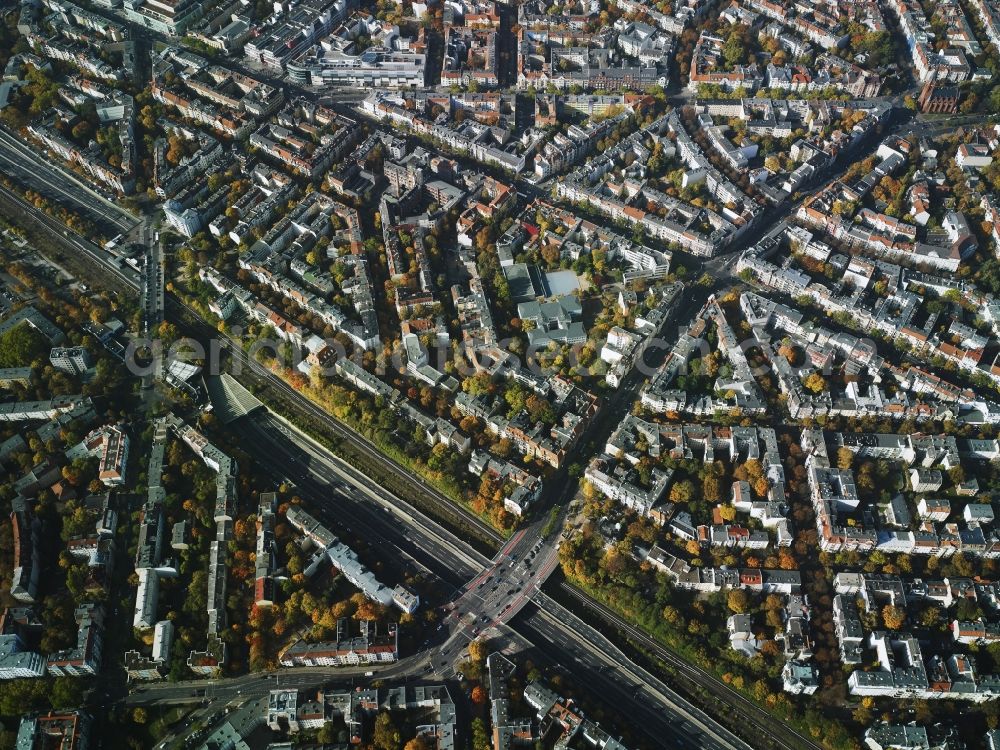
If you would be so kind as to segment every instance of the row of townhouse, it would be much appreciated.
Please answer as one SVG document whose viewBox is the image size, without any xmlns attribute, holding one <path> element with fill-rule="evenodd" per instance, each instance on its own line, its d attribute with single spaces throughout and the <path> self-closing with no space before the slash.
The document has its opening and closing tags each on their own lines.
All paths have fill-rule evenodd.
<svg viewBox="0 0 1000 750">
<path fill-rule="evenodd" d="M 767 408 L 765 396 L 756 379 L 745 352 L 713 295 L 687 326 L 681 329 L 677 340 L 656 372 L 643 386 L 640 392 L 641 404 L 657 412 L 679 412 L 703 415 L 710 415 L 722 410 L 736 410 L 746 414 L 763 413 Z M 709 345 L 707 335 L 714 325 L 720 351 L 733 369 L 728 377 L 716 379 L 713 389 L 717 395 L 689 396 L 686 391 L 673 387 L 674 380 L 687 372 L 688 363 L 699 352 L 706 352 Z"/>
<path fill-rule="evenodd" d="M 871 342 L 846 333 L 836 333 L 806 320 L 802 313 L 751 292 L 741 294 L 741 306 L 754 331 L 754 336 L 771 363 L 790 413 L 795 417 L 824 414 L 847 416 L 886 416 L 896 419 L 912 418 L 920 420 L 955 416 L 955 411 L 940 404 L 932 405 L 920 399 L 912 400 L 904 393 L 889 394 L 880 383 L 885 370 L 893 371 L 877 353 L 875 346 Z M 808 393 L 803 386 L 799 370 L 792 367 L 777 351 L 776 338 L 778 334 L 791 340 L 805 352 L 809 366 L 821 370 L 831 366 L 836 358 L 842 358 L 845 371 L 855 375 L 867 372 L 871 382 L 852 381 L 840 392 Z M 747 264 L 759 277 L 764 269 L 758 264 Z M 907 388 L 917 394 L 917 388 Z"/>
<path fill-rule="evenodd" d="M 929 602 L 945 611 L 962 602 L 974 604 L 984 614 L 973 620 L 950 619 L 949 630 L 955 643 L 988 645 L 1000 641 L 1000 623 L 996 618 L 998 610 L 998 583 L 989 580 L 962 578 L 945 578 L 941 580 L 905 579 L 893 574 L 839 572 L 834 577 L 834 589 L 838 595 L 853 596 L 869 610 L 876 609 L 886 603 L 903 608 L 915 602 Z"/>
<path fill-rule="evenodd" d="M 361 111 L 377 120 L 408 128 L 411 132 L 431 139 L 454 151 L 466 154 L 477 161 L 515 173 L 523 171 L 526 167 L 528 158 L 540 144 L 540 134 L 521 151 L 499 148 L 491 137 L 489 129 L 472 122 L 466 122 L 462 130 L 424 118 L 400 106 L 396 97 L 385 93 L 374 92 L 365 99 L 361 106 Z"/>
<path fill-rule="evenodd" d="M 101 59 L 92 49 L 90 45 L 80 42 L 68 42 L 60 35 L 50 37 L 44 36 L 40 29 L 33 28 L 26 36 L 27 41 L 34 52 L 47 58 L 68 63 L 83 72 L 100 79 L 111 82 L 118 81 L 122 75 L 122 71 Z"/>
<path fill-rule="evenodd" d="M 680 201 L 670 198 L 661 204 L 671 218 L 662 218 L 658 215 L 628 204 L 609 192 L 602 191 L 601 186 L 591 187 L 581 179 L 582 175 L 575 173 L 557 183 L 556 188 L 559 197 L 600 211 L 613 221 L 640 228 L 650 236 L 667 243 L 673 243 L 694 254 L 704 257 L 711 257 L 731 242 L 735 229 L 731 223 L 714 213 L 688 206 Z M 716 220 L 709 234 L 702 233 L 695 225 L 705 214 L 710 219 Z"/>
<path fill-rule="evenodd" d="M 247 62 L 280 71 L 294 58 L 323 38 L 347 18 L 358 5 L 354 0 L 306 0 L 276 14 L 275 22 L 246 44 L 242 50 Z"/>
<path fill-rule="evenodd" d="M 535 158 L 534 169 L 535 175 L 540 178 L 545 178 L 576 166 L 592 153 L 598 141 L 628 119 L 631 110 L 625 110 L 596 122 L 587 122 L 581 125 L 573 124 L 564 132 L 558 132 L 540 148 Z"/>
<path fill-rule="evenodd" d="M 1000 9 L 994 0 L 970 0 L 970 5 L 975 11 L 982 25 L 985 34 L 989 43 L 993 44 L 996 49 L 1000 49 Z"/>
<path fill-rule="evenodd" d="M 639 64 L 635 65 L 620 56 L 614 48 L 592 48 L 575 46 L 563 48 L 551 47 L 549 61 L 541 65 L 539 70 L 529 72 L 524 65 L 519 66 L 518 87 L 522 89 L 532 87 L 540 89 L 552 87 L 560 91 L 566 91 L 578 87 L 588 90 L 611 91 L 643 90 L 655 85 L 666 86 L 668 82 L 668 62 L 672 41 L 665 37 L 657 44 L 651 42 L 645 45 L 638 41 L 634 33 L 625 39 L 625 46 L 638 52 Z M 523 43 L 519 48 L 519 59 L 532 45 Z"/>
<path fill-rule="evenodd" d="M 129 35 L 129 31 L 126 25 L 110 19 L 104 15 L 99 15 L 68 0 L 42 0 L 41 5 L 56 14 L 61 18 L 81 28 L 97 32 L 112 42 L 118 42 L 125 41 Z"/>
<path fill-rule="evenodd" d="M 984 375 L 994 380 L 1000 379 L 1000 367 L 984 358 L 987 340 L 958 321 L 953 320 L 946 331 L 936 333 L 928 328 L 937 320 L 933 318 L 920 328 L 915 323 L 920 298 L 912 292 L 898 290 L 886 298 L 878 298 L 873 302 L 862 302 L 854 297 L 842 297 L 823 284 L 812 280 L 804 274 L 791 274 L 751 252 L 744 256 L 738 264 L 738 271 L 749 270 L 761 284 L 793 296 L 806 296 L 829 313 L 842 312 L 848 315 L 862 328 L 881 331 L 892 337 L 902 337 L 918 352 L 931 356 L 937 355 L 952 361 L 962 369 Z"/>
<path fill-rule="evenodd" d="M 788 508 L 785 499 L 785 476 L 774 431 L 769 428 L 713 428 L 690 424 L 678 426 L 650 422 L 633 415 L 627 415 L 609 438 L 602 454 L 591 461 L 585 474 L 588 481 L 604 495 L 661 524 L 670 522 L 672 532 L 681 537 L 711 545 L 763 548 L 771 543 L 767 531 L 755 534 L 740 526 L 724 524 L 718 515 L 712 527 L 696 527 L 680 514 L 675 515 L 661 503 L 672 478 L 672 471 L 655 468 L 644 478 L 635 468 L 646 455 L 655 460 L 667 456 L 678 459 L 691 459 L 700 454 L 706 463 L 721 459 L 761 461 L 767 481 L 767 497 L 755 501 L 746 482 L 735 482 L 733 488 L 733 504 L 736 510 L 758 520 L 766 528 L 774 531 L 778 546 L 789 546 L 793 539 L 787 515 Z"/>
<path fill-rule="evenodd" d="M 891 632 L 876 630 L 866 634 L 858 607 L 859 603 L 868 611 L 877 611 L 885 605 L 905 609 L 908 601 L 925 599 L 950 607 L 956 597 L 975 599 L 981 587 L 988 594 L 994 586 L 987 583 L 977 584 L 968 579 L 905 582 L 895 575 L 839 573 L 835 576 L 834 627 L 838 638 L 842 663 L 849 666 L 861 664 L 866 648 L 874 652 L 877 665 L 873 670 L 855 669 L 848 679 L 848 688 L 853 695 L 899 697 L 923 699 L 954 699 L 982 702 L 993 699 L 1000 693 L 1000 675 L 979 675 L 972 657 L 962 652 L 925 657 L 921 643 L 908 631 Z M 987 637 L 985 624 L 966 623 L 969 638 Z M 956 621 L 951 625 L 955 643 L 963 643 L 963 624 Z"/>
<path fill-rule="evenodd" d="M 29 608 L 5 608 L 0 616 L 0 680 L 42 677 L 46 674 L 53 676 L 86 676 L 98 674 L 102 663 L 104 623 L 106 612 L 101 602 L 84 602 L 76 607 L 74 614 L 77 629 L 76 644 L 44 656 L 28 648 L 29 634 L 40 626 Z M 108 571 L 114 566 L 117 514 L 109 504 L 108 494 L 90 497 L 95 502 L 86 506 L 91 517 L 95 519 L 94 530 L 87 534 L 71 538 L 66 544 L 66 551 L 72 557 L 86 562 L 88 580 L 103 588 L 109 579 Z M 13 598 L 26 603 L 33 602 L 37 594 L 42 561 L 40 557 L 43 526 L 26 503 L 16 503 L 11 515 L 13 535 L 14 567 L 10 592 Z"/>
<path fill-rule="evenodd" d="M 341 261 L 354 271 L 353 279 L 346 279 L 341 288 L 351 297 L 361 322 L 351 319 L 340 309 L 304 288 L 284 274 L 284 259 L 276 254 L 270 254 L 265 245 L 252 256 L 241 259 L 242 267 L 250 272 L 256 279 L 315 315 L 336 331 L 344 333 L 357 346 L 366 350 L 376 349 L 380 342 L 377 318 L 371 293 L 371 284 L 365 259 L 355 256 L 347 256 Z M 271 326 L 278 337 L 309 350 L 302 366 L 307 372 L 312 365 L 324 365 L 334 351 L 327 343 L 260 302 L 250 291 L 220 275 L 212 269 L 204 268 L 200 271 L 201 278 L 215 288 L 221 295 L 210 304 L 210 310 L 225 321 L 239 310 L 261 325 Z"/>
<path fill-rule="evenodd" d="M 934 34 L 920 4 L 901 0 L 890 0 L 889 5 L 898 20 L 920 82 L 943 82 L 960 83 L 970 78 L 973 72 L 963 49 L 958 47 L 951 47 L 936 51 L 934 44 Z"/>
<path fill-rule="evenodd" d="M 368 599 L 385 607 L 395 606 L 406 614 L 412 614 L 419 606 L 419 597 L 401 585 L 391 589 L 380 581 L 360 560 L 355 552 L 310 514 L 298 506 L 290 506 L 286 513 L 286 519 L 291 526 L 308 538 L 315 551 L 303 572 L 309 577 L 318 572 L 323 565 L 329 564 Z"/>
<path fill-rule="evenodd" d="M 206 436 L 173 414 L 167 414 L 156 425 L 158 443 L 163 444 L 169 431 L 190 449 L 216 474 L 216 493 L 213 517 L 216 528 L 209 547 L 207 609 L 208 623 L 204 650 L 191 650 L 186 663 L 195 674 L 212 675 L 226 663 L 226 647 L 221 637 L 226 625 L 226 599 L 228 568 L 228 545 L 232 535 L 232 525 L 236 502 L 236 478 L 238 470 L 236 461 L 209 441 Z M 162 507 L 163 491 L 158 479 L 151 472 L 147 507 L 159 518 L 158 526 L 153 532 L 159 541 L 155 542 L 152 549 L 154 555 L 149 565 L 147 576 L 149 581 L 154 581 L 163 573 L 170 575 L 172 567 L 162 565 L 155 553 L 158 546 L 162 550 L 166 535 Z M 154 446 L 154 453 L 161 455 L 162 448 Z M 137 618 L 141 615 L 137 596 Z M 155 602 L 149 609 L 155 613 Z M 184 540 L 176 540 L 179 545 L 185 544 Z M 176 542 L 172 533 L 171 546 Z M 148 619 L 155 620 L 155 614 Z"/>
<path fill-rule="evenodd" d="M 297 172 L 311 179 L 316 179 L 324 175 L 331 166 L 342 158 L 360 139 L 361 131 L 355 122 L 330 112 L 332 117 L 324 118 L 323 128 L 319 131 L 313 124 L 315 117 L 311 121 L 299 117 L 300 109 L 292 106 L 278 114 L 278 123 L 264 123 L 250 138 L 250 144 L 268 156 L 282 162 Z M 312 139 L 318 135 L 319 145 L 315 144 Z"/>
<path fill-rule="evenodd" d="M 968 503 L 963 523 L 940 523 L 951 513 L 947 501 L 922 498 L 918 506 L 920 521 L 915 525 L 903 499 L 894 500 L 886 510 L 886 523 L 878 522 L 872 509 L 862 507 L 852 469 L 831 468 L 822 432 L 809 430 L 802 433 L 802 446 L 807 455 L 807 477 L 821 550 L 832 552 L 851 550 L 870 551 L 878 549 L 885 552 L 946 557 L 958 553 L 989 558 L 1000 557 L 1000 535 L 993 526 L 994 512 L 991 506 L 981 508 L 979 503 Z M 941 488 L 941 471 L 918 467 L 908 471 L 914 493 L 933 493 Z M 879 444 L 895 444 L 891 436 L 840 436 L 842 447 L 870 456 Z M 948 454 L 931 447 L 923 452 L 923 465 L 946 465 Z M 912 446 L 898 447 L 898 455 L 911 456 Z M 879 450 L 878 456 L 897 454 Z M 925 444 L 933 439 L 923 438 Z"/>
<path fill-rule="evenodd" d="M 726 40 L 703 31 L 698 38 L 692 56 L 688 76 L 688 89 L 696 92 L 699 86 L 707 85 L 718 86 L 727 91 L 741 90 L 751 95 L 763 82 L 763 78 L 756 64 L 734 66 L 730 69 L 724 69 L 721 64 L 723 47 Z"/>
<path fill-rule="evenodd" d="M 962 654 L 953 654 L 945 658 L 935 655 L 925 661 L 919 641 L 909 633 L 873 631 L 865 643 L 877 656 L 879 669 L 872 671 L 854 670 L 848 679 L 848 689 L 852 695 L 932 700 L 939 699 L 956 699 L 979 703 L 994 700 L 1000 693 L 1000 675 L 982 675 L 977 672 L 972 657 Z"/>
<path fill-rule="evenodd" d="M 711 3 L 700 0 L 682 0 L 671 6 L 673 13 L 664 13 L 637 0 L 617 0 L 616 7 L 625 13 L 638 13 L 650 18 L 657 27 L 665 32 L 679 36 L 687 26 L 705 14 L 711 8 Z"/>
<path fill-rule="evenodd" d="M 462 454 L 468 454 L 472 447 L 471 439 L 446 419 L 432 417 L 403 399 L 400 392 L 369 372 L 352 360 L 341 358 L 334 363 L 334 370 L 343 379 L 356 388 L 384 400 L 386 405 L 393 410 L 408 423 L 421 429 L 427 443 L 432 447 L 440 443 Z M 460 403 L 462 394 L 456 395 L 456 405 Z"/>
<path fill-rule="evenodd" d="M 57 114 L 48 113 L 41 119 L 27 126 L 29 134 L 65 161 L 78 166 L 92 178 L 103 183 L 121 194 L 127 195 L 134 192 L 136 183 L 136 157 L 133 124 L 133 102 L 130 96 L 122 93 L 119 97 L 121 105 L 121 116 L 118 120 L 118 142 L 121 150 L 116 154 L 118 164 L 110 163 L 99 146 L 94 142 L 82 149 L 65 137 L 54 127 Z"/>
<path fill-rule="evenodd" d="M 659 547 L 653 546 L 645 560 L 655 569 L 664 573 L 673 580 L 676 587 L 704 593 L 712 593 L 728 589 L 745 589 L 766 594 L 775 593 L 788 595 L 801 593 L 801 574 L 794 570 L 776 570 L 752 568 L 735 569 L 704 567 L 692 567 Z"/>
<path fill-rule="evenodd" d="M 176 165 L 171 165 L 167 160 L 168 143 L 166 138 L 158 138 L 154 144 L 153 153 L 153 179 L 157 195 L 162 199 L 177 195 L 181 191 L 196 184 L 207 192 L 207 187 L 202 181 L 207 175 L 221 168 L 230 161 L 230 157 L 223 148 L 221 142 L 211 135 L 168 118 L 159 118 L 157 123 L 168 135 L 195 142 L 197 149 L 194 154 L 185 154 Z"/>
<path fill-rule="evenodd" d="M 722 217 L 734 227 L 733 240 L 748 230 L 762 214 L 761 206 L 732 182 L 709 161 L 687 130 L 678 113 L 675 109 L 666 116 L 666 122 L 669 132 L 674 137 L 680 157 L 691 172 L 703 178 L 709 191 L 722 205 Z M 701 129 L 712 126 L 711 116 L 707 114 L 699 114 L 696 119 Z M 721 142 L 721 132 L 707 133 L 710 144 L 715 138 L 721 151 L 726 148 Z M 742 151 L 733 150 L 748 159 L 756 155 L 756 151 L 748 146 Z M 733 160 L 738 161 L 737 156 L 731 156 Z"/>
<path fill-rule="evenodd" d="M 184 117 L 209 127 L 229 138 L 239 140 L 249 135 L 253 129 L 254 123 L 252 119 L 239 112 L 225 111 L 214 105 L 202 101 L 177 88 L 172 88 L 154 78 L 151 87 L 152 96 L 156 101 L 174 108 Z"/>
<path fill-rule="evenodd" d="M 526 457 L 537 459 L 556 468 L 561 466 L 582 435 L 590 416 L 566 412 L 552 425 L 547 425 L 541 422 L 533 422 L 526 411 L 522 410 L 509 419 L 498 415 L 491 417 L 487 423 L 487 430 L 499 438 L 509 440 L 518 451 Z"/>
<path fill-rule="evenodd" d="M 164 202 L 163 207 L 164 215 L 170 226 L 185 237 L 190 238 L 205 228 L 221 214 L 226 207 L 231 189 L 230 185 L 223 185 L 214 192 L 210 192 L 207 184 L 199 181 L 185 186 L 176 194 Z"/>
<path fill-rule="evenodd" d="M 275 688 L 267 696 L 264 721 L 272 731 L 294 733 L 320 729 L 329 722 L 342 722 L 352 745 L 360 745 L 370 740 L 369 735 L 375 715 L 379 712 L 409 712 L 421 722 L 415 728 L 416 736 L 431 744 L 439 750 L 454 750 L 456 714 L 455 705 L 445 685 L 417 685 L 385 688 L 385 696 L 380 701 L 378 688 L 322 689 L 301 695 L 297 689 Z M 338 655 L 330 661 L 335 661 L 353 645 L 359 664 L 377 648 L 381 654 L 389 639 L 378 635 L 374 623 L 363 620 L 358 638 L 349 637 L 347 621 L 342 621 L 338 626 L 338 640 L 326 643 L 326 648 Z M 320 649 L 312 649 L 308 658 L 317 661 L 328 661 L 328 656 L 320 657 Z M 291 659 L 305 660 L 305 650 L 291 652 Z"/>
<path fill-rule="evenodd" d="M 649 303 L 651 307 L 647 313 L 636 315 L 632 331 L 617 327 L 612 328 L 601 351 L 601 359 L 609 365 L 605 380 L 612 388 L 618 388 L 636 364 L 641 361 L 647 345 L 660 334 L 664 326 L 673 314 L 680 299 L 683 286 L 677 283 L 658 289 L 658 296 L 650 295 Z M 619 307 L 626 312 L 630 311 L 638 300 L 638 294 L 624 290 L 619 293 Z"/>
<path fill-rule="evenodd" d="M 441 74 L 441 84 L 447 86 L 454 85 L 467 86 L 473 83 L 488 88 L 495 88 L 498 84 L 498 56 L 496 31 L 492 29 L 448 24 L 445 29 L 444 51 Z"/>
<path fill-rule="evenodd" d="M 170 653 L 173 637 L 173 624 L 168 620 L 158 618 L 159 600 L 159 584 L 161 577 L 176 578 L 177 572 L 174 562 L 167 558 L 167 521 L 162 508 L 167 493 L 162 485 L 164 456 L 168 434 L 167 420 L 160 418 L 154 424 L 153 439 L 148 458 L 146 499 L 139 514 L 139 530 L 134 569 L 138 578 L 132 627 L 141 631 L 154 630 L 154 646 L 150 654 L 134 650 L 125 653 L 126 669 L 131 680 L 160 679 L 169 669 Z M 180 521 L 172 531 L 169 542 L 170 548 L 176 552 L 187 547 L 186 522 Z"/>
<path fill-rule="evenodd" d="M 828 50 L 834 50 L 846 45 L 849 38 L 846 30 L 837 17 L 828 14 L 825 3 L 803 0 L 792 5 L 788 5 L 770 0 L 743 0 L 744 6 L 774 20 L 793 31 L 800 36 Z"/>
<path fill-rule="evenodd" d="M 517 516 L 521 516 L 540 498 L 543 487 L 542 480 L 508 461 L 495 458 L 483 451 L 476 450 L 472 454 L 468 469 L 473 475 L 480 476 L 486 475 L 499 484 L 503 494 L 505 510 Z"/>
</svg>

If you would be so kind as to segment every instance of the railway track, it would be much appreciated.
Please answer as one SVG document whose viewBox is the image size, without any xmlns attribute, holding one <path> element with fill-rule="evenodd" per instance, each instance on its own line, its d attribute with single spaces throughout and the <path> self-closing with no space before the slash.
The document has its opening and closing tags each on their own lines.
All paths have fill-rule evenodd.
<svg viewBox="0 0 1000 750">
<path fill-rule="evenodd" d="M 339 439 L 349 442 L 367 461 L 392 475 L 418 499 L 421 506 L 431 508 L 433 513 L 449 525 L 480 538 L 486 545 L 499 546 L 504 539 L 496 530 L 443 495 L 428 483 L 388 457 L 366 438 L 297 392 L 281 378 L 248 356 L 236 342 L 220 333 L 200 316 L 198 312 L 171 294 L 166 296 L 165 310 L 174 321 L 180 323 L 182 331 L 200 339 L 221 338 L 229 355 L 238 361 L 244 373 L 249 371 L 255 379 L 264 383 L 291 409 L 307 416 Z M 60 222 L 31 205 L 7 189 L 0 187 L 0 205 L 5 204 L 19 220 L 32 224 L 34 228 L 47 235 L 58 245 L 66 246 L 88 255 L 98 263 L 102 270 L 113 277 L 117 290 L 136 296 L 140 293 L 139 275 L 119 267 L 107 253 L 66 229 Z M 64 255 L 59 259 L 73 266 L 83 276 L 94 276 L 92 268 L 84 268 L 70 256 Z M 375 485 L 378 478 L 367 478 L 370 484 Z M 106 285 L 107 277 L 98 280 Z"/>
<path fill-rule="evenodd" d="M 740 719 L 767 732 L 774 746 L 783 750 L 823 750 L 822 746 L 758 706 L 752 701 L 726 685 L 713 675 L 672 652 L 637 627 L 629 623 L 603 604 L 598 602 L 567 582 L 561 582 L 560 589 L 583 606 L 593 611 L 620 630 L 631 640 L 669 666 L 684 679 L 692 682 L 699 688 L 706 691 L 715 699 L 729 706 Z"/>
</svg>

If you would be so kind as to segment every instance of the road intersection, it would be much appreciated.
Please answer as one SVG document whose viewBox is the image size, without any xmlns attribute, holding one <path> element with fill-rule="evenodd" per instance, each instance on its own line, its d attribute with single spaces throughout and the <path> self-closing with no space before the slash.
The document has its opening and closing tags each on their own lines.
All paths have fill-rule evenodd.
<svg viewBox="0 0 1000 750">
<path fill-rule="evenodd" d="M 327 510 L 340 523 L 357 529 L 365 538 L 376 540 L 401 563 L 435 575 L 455 591 L 445 609 L 441 637 L 429 640 L 425 649 L 379 671 L 380 677 L 452 678 L 460 671 L 468 641 L 485 633 L 527 648 L 534 646 L 573 666 L 574 674 L 588 675 L 588 683 L 616 693 L 630 689 L 658 708 L 661 721 L 651 720 L 645 730 L 674 738 L 673 747 L 749 747 L 725 728 L 672 691 L 620 652 L 605 636 L 541 591 L 541 586 L 558 565 L 558 533 L 542 538 L 542 518 L 508 540 L 493 559 L 337 457 L 272 413 L 246 416 L 246 447 L 257 460 L 300 485 L 312 506 Z M 252 375 L 292 401 L 336 435 L 372 457 L 386 473 L 405 473 L 364 439 L 299 394 L 232 344 L 229 351 Z M 88 241 L 57 227 L 55 220 L 31 208 L 60 244 L 88 254 L 120 281 L 136 290 L 137 275 L 117 267 L 105 252 Z M 684 294 L 688 308 L 717 287 L 720 279 L 731 278 L 738 249 L 701 264 L 715 283 L 702 289 L 693 284 Z M 213 701 L 256 694 L 268 690 L 267 679 L 254 675 L 213 686 Z M 166 298 L 166 315 L 197 335 L 216 332 L 174 297 Z M 147 687 L 148 694 L 176 701 L 206 698 L 199 688 Z M 316 673 L 288 672 L 287 678 L 301 685 L 352 676 L 349 672 L 329 670 Z M 772 213 L 766 226 L 755 227 L 739 244 L 746 247 L 796 207 L 797 203 Z M 771 738 L 775 747 L 815 747 L 814 743 L 791 732 L 787 736 Z M 765 713 L 751 705 L 740 705 L 740 716 L 765 726 Z M 621 410 L 626 398 L 616 393 L 606 405 L 610 414 Z M 404 476 L 424 493 L 437 494 L 418 477 Z M 693 673 L 692 679 L 701 684 L 713 679 L 704 673 Z M 562 494 L 574 483 L 564 482 Z M 569 498 L 548 498 L 561 503 Z M 730 708 L 740 703 L 733 697 Z"/>
</svg>

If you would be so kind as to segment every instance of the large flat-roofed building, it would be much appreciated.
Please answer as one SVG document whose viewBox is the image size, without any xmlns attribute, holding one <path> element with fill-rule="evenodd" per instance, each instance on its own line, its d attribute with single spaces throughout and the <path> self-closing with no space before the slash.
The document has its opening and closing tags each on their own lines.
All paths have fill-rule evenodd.
<svg viewBox="0 0 1000 750">
<path fill-rule="evenodd" d="M 385 25 L 370 16 L 355 16 L 328 36 L 309 47 L 304 47 L 300 53 L 287 61 L 288 78 L 299 85 L 395 88 L 412 88 L 425 85 L 426 55 L 418 47 L 402 37 L 397 26 Z M 356 41 L 361 35 L 371 39 L 371 45 L 366 48 L 359 46 Z"/>
<path fill-rule="evenodd" d="M 51 712 L 44 716 L 22 718 L 19 727 L 15 744 L 16 750 L 47 750 L 54 748 L 61 750 L 86 750 L 89 745 L 91 720 L 88 715 L 79 711 L 64 711 L 62 712 Z"/>
<path fill-rule="evenodd" d="M 124 7 L 126 17 L 133 22 L 157 32 L 169 35 L 182 35 L 196 21 L 202 17 L 202 4 L 193 0 L 125 0 Z"/>
<path fill-rule="evenodd" d="M 288 66 L 290 76 L 293 80 L 315 86 L 336 86 L 398 88 L 415 88 L 424 84 L 426 57 L 422 54 L 400 51 L 368 49 L 356 57 L 333 49 L 323 49 L 298 59 Z"/>
<path fill-rule="evenodd" d="M 288 62 L 302 53 L 331 31 L 334 26 L 342 22 L 357 4 L 357 0 L 306 0 L 297 4 L 271 27 L 254 39 L 248 41 L 244 47 L 244 56 L 252 63 L 275 69 L 282 70 Z"/>
<path fill-rule="evenodd" d="M 51 420 L 63 413 L 73 410 L 78 404 L 85 402 L 89 404 L 89 397 L 77 396 L 58 396 L 45 401 L 13 402 L 0 404 L 0 421 Z"/>
<path fill-rule="evenodd" d="M 65 339 L 63 332 L 40 313 L 36 308 L 28 306 L 20 309 L 0 324 L 0 337 L 22 323 L 26 323 L 43 335 L 53 346 L 61 344 Z"/>
<path fill-rule="evenodd" d="M 50 364 L 56 369 L 74 375 L 80 374 L 86 372 L 90 365 L 90 356 L 86 349 L 82 347 L 55 347 L 50 350 L 49 356 Z"/>
<path fill-rule="evenodd" d="M 19 635 L 14 633 L 0 635 L 0 680 L 40 677 L 44 675 L 46 670 L 46 662 L 45 657 L 38 653 L 27 650 Z"/>
<path fill-rule="evenodd" d="M 128 458 L 129 440 L 127 435 L 118 427 L 112 427 L 105 431 L 104 445 L 100 456 L 99 469 L 99 479 L 107 486 L 116 486 L 124 484 L 126 468 Z"/>
</svg>

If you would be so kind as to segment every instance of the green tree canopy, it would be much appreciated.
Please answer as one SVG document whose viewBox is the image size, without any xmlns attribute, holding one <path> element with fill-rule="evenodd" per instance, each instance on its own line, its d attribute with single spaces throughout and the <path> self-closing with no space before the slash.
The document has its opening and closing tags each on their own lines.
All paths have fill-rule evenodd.
<svg viewBox="0 0 1000 750">
<path fill-rule="evenodd" d="M 35 329 L 26 323 L 21 323 L 0 336 L 0 368 L 16 367 L 29 365 L 48 350 L 48 343 L 44 336 Z"/>
</svg>

